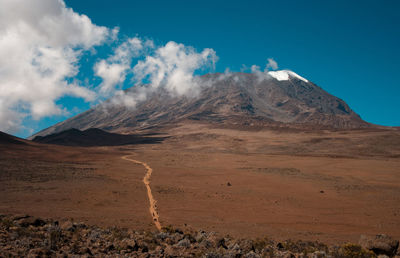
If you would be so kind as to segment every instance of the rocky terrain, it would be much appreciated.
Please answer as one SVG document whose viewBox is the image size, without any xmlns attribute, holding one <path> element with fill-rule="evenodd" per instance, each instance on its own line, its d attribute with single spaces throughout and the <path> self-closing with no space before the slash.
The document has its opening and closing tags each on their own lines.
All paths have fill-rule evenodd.
<svg viewBox="0 0 400 258">
<path fill-rule="evenodd" d="M 290 129 L 228 129 L 206 124 L 186 124 L 166 131 L 167 139 L 155 144 L 138 144 L 118 146 L 103 146 L 81 147 L 37 143 L 2 134 L 0 145 L 0 214 L 27 214 L 57 220 L 69 218 L 91 225 L 114 226 L 147 231 L 154 229 L 143 179 L 147 170 L 141 165 L 122 158 L 128 155 L 132 159 L 148 164 L 153 170 L 150 185 L 157 205 L 161 226 L 170 225 L 183 229 L 188 225 L 193 228 L 240 238 L 255 239 L 266 235 L 277 242 L 289 239 L 307 241 L 318 241 L 331 245 L 349 242 L 357 243 L 361 235 L 386 234 L 400 240 L 400 210 L 399 203 L 400 131 L 387 129 L 327 130 L 306 131 Z"/>
<path fill-rule="evenodd" d="M 362 236 L 358 245 L 350 243 L 334 246 L 330 246 L 317 242 L 293 241 L 289 240 L 281 242 L 276 242 L 267 238 L 249 239 L 236 239 L 229 236 L 220 236 L 213 232 L 197 231 L 188 229 L 183 230 L 169 226 L 163 228 L 161 232 L 138 231 L 118 227 L 104 228 L 67 220 L 62 221 L 48 220 L 30 216 L 10 216 L 0 215 L 0 256 L 5 257 L 75 257 L 79 256 L 90 257 L 94 256 L 109 257 L 240 257 L 378 257 L 399 257 L 398 246 L 399 242 L 385 235 L 380 235 L 373 237 Z"/>
<path fill-rule="evenodd" d="M 360 128 L 371 127 L 372 125 L 364 121 L 342 100 L 328 93 L 316 85 L 299 77 L 289 76 L 287 80 L 278 80 L 272 77 L 261 79 L 254 74 L 234 73 L 229 75 L 219 74 L 210 74 L 199 77 L 200 94 L 191 96 L 173 96 L 166 91 L 160 90 L 151 93 L 134 108 L 129 108 L 112 99 L 87 111 L 42 131 L 33 136 L 43 136 L 56 133 L 73 128 L 84 130 L 91 128 L 98 128 L 112 132 L 131 132 L 151 128 L 158 128 L 163 127 L 187 120 L 192 121 L 199 121 L 227 125 L 241 125 L 245 126 L 256 125 L 260 126 L 271 125 L 289 127 L 293 126 L 306 125 L 316 128 Z M 127 90 L 128 95 L 139 96 L 140 86 L 136 86 Z"/>
</svg>

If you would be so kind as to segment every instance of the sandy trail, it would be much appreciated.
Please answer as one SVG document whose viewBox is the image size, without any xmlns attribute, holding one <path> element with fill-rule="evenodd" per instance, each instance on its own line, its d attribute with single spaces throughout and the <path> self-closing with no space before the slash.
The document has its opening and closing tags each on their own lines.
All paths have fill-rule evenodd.
<svg viewBox="0 0 400 258">
<path fill-rule="evenodd" d="M 150 184 L 150 178 L 153 170 L 152 169 L 147 163 L 132 159 L 128 158 L 128 156 L 124 156 L 121 158 L 141 165 L 142 165 L 146 168 L 147 172 L 144 178 L 143 177 L 143 181 L 147 189 L 147 194 L 149 199 L 150 205 L 149 210 L 152 217 L 154 223 L 158 230 L 161 231 L 161 225 L 159 219 L 159 215 L 157 209 L 157 203 L 152 194 Z"/>
</svg>

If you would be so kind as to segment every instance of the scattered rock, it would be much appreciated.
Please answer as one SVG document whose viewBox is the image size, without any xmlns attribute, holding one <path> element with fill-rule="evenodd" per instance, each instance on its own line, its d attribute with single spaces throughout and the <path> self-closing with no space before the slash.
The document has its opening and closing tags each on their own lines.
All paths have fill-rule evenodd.
<svg viewBox="0 0 400 258">
<path fill-rule="evenodd" d="M 201 241 L 207 237 L 207 236 L 206 232 L 201 230 L 200 230 L 197 234 L 195 238 L 196 242 L 200 242 L 198 243 L 203 242 Z"/>
<path fill-rule="evenodd" d="M 185 238 L 185 239 L 180 240 L 177 244 L 177 246 L 181 247 L 188 248 L 190 247 L 191 243 L 188 239 Z"/>
<path fill-rule="evenodd" d="M 241 250 L 240 246 L 236 243 L 233 244 L 228 247 L 228 249 L 233 251 L 237 253 L 241 251 Z"/>
<path fill-rule="evenodd" d="M 181 229 L 177 228 L 176 227 L 175 232 L 179 234 L 183 234 L 183 231 Z"/>
<path fill-rule="evenodd" d="M 207 240 L 203 240 L 199 245 L 200 247 L 205 249 L 209 249 L 213 248 L 213 243 L 210 241 L 206 239 Z"/>
<path fill-rule="evenodd" d="M 359 242 L 360 245 L 364 248 L 374 252 L 374 253 L 378 255 L 382 254 L 384 255 L 393 256 L 395 255 L 399 245 L 399 241 L 392 238 L 391 237 L 384 234 L 380 234 L 380 235 L 373 236 L 361 235 Z"/>
<path fill-rule="evenodd" d="M 74 232 L 76 228 L 76 226 L 70 221 L 65 221 L 65 222 L 61 224 L 61 229 L 64 230 Z"/>
<path fill-rule="evenodd" d="M 123 239 L 119 245 L 119 248 L 123 250 L 136 251 L 140 248 L 139 247 L 134 239 Z"/>
<path fill-rule="evenodd" d="M 262 257 L 258 254 L 254 253 L 254 251 L 251 251 L 243 256 L 246 258 L 259 258 Z"/>
<path fill-rule="evenodd" d="M 218 240 L 216 246 L 217 248 L 221 247 L 225 249 L 229 249 L 228 248 L 225 244 L 225 240 L 226 239 L 222 238 Z"/>
<path fill-rule="evenodd" d="M 81 255 L 85 255 L 86 254 L 90 256 L 94 256 L 93 255 L 90 249 L 86 247 L 82 247 L 80 250 L 79 254 Z"/>
<path fill-rule="evenodd" d="M 20 225 L 22 227 L 27 227 L 32 226 L 37 227 L 45 225 L 46 223 L 45 221 L 39 218 L 37 218 L 29 216 L 24 216 L 24 217 L 16 219 L 16 224 Z"/>
<path fill-rule="evenodd" d="M 241 240 L 239 244 L 243 252 L 248 253 L 248 252 L 255 251 L 255 248 L 252 240 L 246 239 L 242 240 Z"/>
<path fill-rule="evenodd" d="M 165 256 L 169 257 L 173 257 L 175 252 L 175 251 L 172 246 L 170 246 L 168 245 L 164 250 L 164 252 Z"/>
<path fill-rule="evenodd" d="M 147 246 L 142 246 L 141 251 L 143 252 L 141 253 L 145 253 L 149 252 L 149 250 Z"/>
<path fill-rule="evenodd" d="M 49 256 L 49 258 L 52 254 L 52 252 L 51 251 L 44 248 L 35 248 L 30 250 L 29 249 L 28 256 L 29 257 L 44 257 Z"/>
<path fill-rule="evenodd" d="M 156 237 L 157 239 L 164 240 L 169 236 L 169 234 L 165 232 L 161 232 L 157 234 Z"/>
<path fill-rule="evenodd" d="M 310 256 L 310 258 L 323 258 L 327 256 L 326 253 L 327 252 L 321 251 L 317 251 L 313 252 Z"/>
<path fill-rule="evenodd" d="M 109 252 L 115 250 L 115 246 L 113 244 L 109 244 L 106 248 L 106 251 Z"/>
<path fill-rule="evenodd" d="M 230 182 L 227 182 L 227 186 L 232 186 Z"/>
<path fill-rule="evenodd" d="M 0 220 L 0 257 L 137 257 L 246 257 L 250 258 L 265 257 L 285 257 L 289 258 L 296 257 L 312 258 L 335 257 L 377 257 L 372 251 L 364 249 L 359 245 L 351 244 L 335 247 L 329 247 L 318 242 L 288 241 L 278 243 L 266 238 L 253 240 L 249 239 L 235 239 L 228 236 L 223 238 L 212 232 L 199 231 L 193 232 L 187 229 L 185 233 L 170 226 L 167 231 L 154 233 L 150 232 L 136 232 L 115 227 L 110 228 L 90 227 L 83 223 L 74 223 L 70 221 L 65 221 L 59 225 L 57 221 L 45 220 L 24 215 L 15 217 L 3 216 Z M 379 258 L 393 257 L 397 250 L 398 242 L 385 235 L 380 235 L 370 238 L 363 236 L 361 241 L 377 254 Z"/>
</svg>

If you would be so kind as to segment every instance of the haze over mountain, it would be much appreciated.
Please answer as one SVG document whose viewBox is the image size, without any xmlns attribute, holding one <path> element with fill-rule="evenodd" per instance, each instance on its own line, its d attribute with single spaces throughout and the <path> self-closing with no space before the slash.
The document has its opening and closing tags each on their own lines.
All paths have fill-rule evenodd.
<svg viewBox="0 0 400 258">
<path fill-rule="evenodd" d="M 147 94 L 145 100 L 138 102 L 135 108 L 131 108 L 117 102 L 115 97 L 87 111 L 35 134 L 34 136 L 42 136 L 59 132 L 73 128 L 84 130 L 91 128 L 98 128 L 112 132 L 125 133 L 157 126 L 158 127 L 177 123 L 186 119 L 200 121 L 217 123 L 247 125 L 265 125 L 278 124 L 282 126 L 305 125 L 339 128 L 358 128 L 372 126 L 364 121 L 342 100 L 328 93 L 313 83 L 291 71 L 283 70 L 259 74 L 250 73 L 210 74 L 204 75 L 198 78 L 199 94 L 175 96 L 162 88 Z M 126 91 L 126 96 L 134 96 L 140 93 L 144 86 L 135 86 Z"/>
</svg>

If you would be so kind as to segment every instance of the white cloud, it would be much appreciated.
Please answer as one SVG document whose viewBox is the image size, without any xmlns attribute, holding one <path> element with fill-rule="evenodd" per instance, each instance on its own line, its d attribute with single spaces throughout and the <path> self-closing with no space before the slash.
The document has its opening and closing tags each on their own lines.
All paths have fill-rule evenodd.
<svg viewBox="0 0 400 258">
<path fill-rule="evenodd" d="M 268 58 L 268 60 L 267 58 L 268 62 L 266 66 L 266 68 L 267 70 L 271 68 L 272 70 L 276 70 L 278 69 L 278 65 L 276 61 L 272 58 Z"/>
<path fill-rule="evenodd" d="M 145 59 L 138 62 L 133 69 L 134 74 L 137 81 L 145 81 L 148 79 L 152 88 L 155 89 L 163 87 L 172 94 L 181 95 L 193 95 L 197 94 L 199 90 L 199 86 L 194 78 L 194 72 L 202 68 L 209 66 L 215 67 L 215 63 L 218 58 L 214 50 L 207 48 L 201 52 L 197 52 L 194 48 L 185 46 L 185 45 L 170 41 L 164 46 L 159 48 L 155 51 L 154 55 L 148 56 Z"/>
<path fill-rule="evenodd" d="M 276 61 L 272 58 L 268 58 L 267 61 L 268 61 L 266 65 L 264 70 L 261 70 L 259 66 L 255 65 L 252 65 L 250 69 L 251 69 L 251 72 L 257 76 L 257 79 L 260 83 L 260 81 L 267 80 L 272 78 L 271 73 L 275 73 L 272 71 L 270 73 L 269 69 L 271 68 L 275 70 L 278 69 L 278 65 Z"/>
<path fill-rule="evenodd" d="M 255 65 L 252 65 L 251 68 L 250 67 L 252 73 L 256 75 L 258 81 L 260 82 L 264 80 L 270 79 L 272 77 L 268 74 L 268 70 L 267 68 L 263 71 L 261 71 L 259 66 Z"/>
<path fill-rule="evenodd" d="M 178 95 L 195 96 L 200 90 L 199 85 L 194 74 L 196 70 L 210 66 L 214 68 L 217 57 L 214 50 L 210 49 L 205 49 L 201 52 L 197 52 L 194 48 L 185 46 L 171 41 L 165 45 L 155 49 L 153 41 L 141 41 L 141 48 L 138 40 L 135 48 L 121 48 L 129 51 L 122 51 L 116 50 L 114 55 L 105 60 L 100 61 L 95 67 L 96 74 L 102 78 L 103 82 L 100 86 L 100 91 L 106 86 L 113 94 L 112 100 L 102 106 L 106 108 L 110 105 L 122 105 L 128 108 L 135 108 L 138 102 L 144 101 L 148 95 L 157 90 L 163 88 L 173 95 Z M 125 75 L 130 72 L 133 73 L 136 85 L 134 89 L 127 93 L 114 87 L 121 83 L 125 80 Z M 143 60 L 139 60 L 133 68 L 128 70 L 132 58 L 145 53 L 149 54 Z M 106 76 L 100 74 L 101 66 L 105 66 Z M 123 61 L 126 57 L 130 58 L 128 62 Z M 113 72 L 114 67 L 116 71 Z"/>
<path fill-rule="evenodd" d="M 101 44 L 109 37 L 115 36 L 118 30 L 111 31 L 105 27 L 95 26 L 87 16 L 81 15 L 66 7 L 62 0 L 37 0 L 33 1 L 13 0 L 0 0 L 0 131 L 15 132 L 21 124 L 22 119 L 28 115 L 35 119 L 63 113 L 63 108 L 56 105 L 56 101 L 63 96 L 68 95 L 79 97 L 89 101 L 95 98 L 95 93 L 69 80 L 78 73 L 78 62 L 82 52 L 90 49 L 94 46 Z"/>
<path fill-rule="evenodd" d="M 142 40 L 136 37 L 132 38 L 129 38 L 117 47 L 114 51 L 113 55 L 96 63 L 94 67 L 95 75 L 102 78 L 102 82 L 99 86 L 99 92 L 101 96 L 108 97 L 115 93 L 116 87 L 120 86 L 125 81 L 126 75 L 128 71 L 131 67 L 131 63 L 133 58 L 140 56 L 147 46 L 151 46 L 153 45 L 152 41 L 148 40 L 142 42 Z"/>
<path fill-rule="evenodd" d="M 109 95 L 115 90 L 115 86 L 119 85 L 125 81 L 125 75 L 126 71 L 130 66 L 126 64 L 116 63 L 110 63 L 105 60 L 101 60 L 100 62 L 96 63 L 95 68 L 94 66 L 95 74 L 100 77 L 101 77 L 103 81 L 100 85 L 100 92 L 105 95 Z"/>
</svg>

